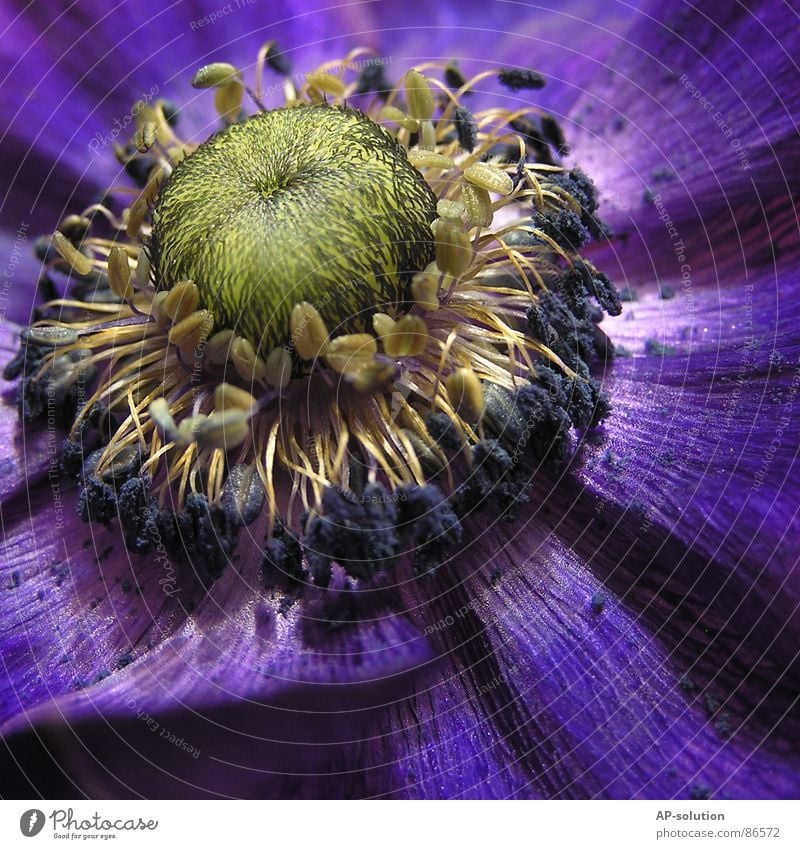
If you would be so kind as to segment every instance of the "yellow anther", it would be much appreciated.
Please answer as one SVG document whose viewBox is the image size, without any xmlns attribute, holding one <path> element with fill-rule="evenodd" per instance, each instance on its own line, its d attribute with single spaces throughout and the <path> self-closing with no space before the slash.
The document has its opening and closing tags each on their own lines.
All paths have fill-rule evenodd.
<svg viewBox="0 0 800 849">
<path fill-rule="evenodd" d="M 431 312 L 438 310 L 439 306 L 438 293 L 439 286 L 438 277 L 434 274 L 424 272 L 420 272 L 414 276 L 412 280 L 411 289 L 412 296 L 415 302 L 422 308 Z"/>
<path fill-rule="evenodd" d="M 135 271 L 135 278 L 137 287 L 141 289 L 146 287 L 150 281 L 150 275 L 151 265 L 149 257 L 145 250 L 140 250 Z"/>
<path fill-rule="evenodd" d="M 32 326 L 24 329 L 20 333 L 22 340 L 39 346 L 56 348 L 75 344 L 79 338 L 78 333 L 72 328 L 56 325 Z"/>
<path fill-rule="evenodd" d="M 236 337 L 230 347 L 230 357 L 239 376 L 245 381 L 249 383 L 264 381 L 266 376 L 266 365 L 263 359 L 258 356 L 251 342 L 243 337 Z"/>
<path fill-rule="evenodd" d="M 206 348 L 206 357 L 209 362 L 216 365 L 224 365 L 231 357 L 231 349 L 234 336 L 234 331 L 229 329 L 224 329 L 214 334 L 208 341 Z"/>
<path fill-rule="evenodd" d="M 177 430 L 175 422 L 170 410 L 169 404 L 166 399 L 162 397 L 155 400 L 149 405 L 149 415 L 162 437 L 168 441 L 174 440 L 177 434 Z"/>
<path fill-rule="evenodd" d="M 60 231 L 55 231 L 52 241 L 53 245 L 62 258 L 69 264 L 74 272 L 81 276 L 88 275 L 92 270 L 91 262 L 88 257 L 81 253 Z"/>
<path fill-rule="evenodd" d="M 392 317 L 385 313 L 375 313 L 372 320 L 373 327 L 377 335 L 381 337 L 392 330 L 396 321 Z"/>
<path fill-rule="evenodd" d="M 192 80 L 191 85 L 195 88 L 211 88 L 226 84 L 232 80 L 239 80 L 241 77 L 240 73 L 234 66 L 227 63 L 211 63 L 200 68 L 195 74 Z"/>
<path fill-rule="evenodd" d="M 476 163 L 464 169 L 464 177 L 470 183 L 489 192 L 493 192 L 502 195 L 509 195 L 513 190 L 513 182 L 509 174 L 496 166 L 486 163 Z"/>
<path fill-rule="evenodd" d="M 368 334 L 346 334 L 330 341 L 325 351 L 325 359 L 334 370 L 340 373 L 352 373 L 365 366 L 377 354 L 377 343 L 374 337 Z"/>
<path fill-rule="evenodd" d="M 391 378 L 395 371 L 395 364 L 384 362 L 378 359 L 373 359 L 356 371 L 346 375 L 347 381 L 356 389 L 363 392 L 371 391 L 384 384 Z"/>
<path fill-rule="evenodd" d="M 156 142 L 157 124 L 151 121 L 145 121 L 139 129 L 134 133 L 133 142 L 135 146 L 140 153 L 145 153 L 151 149 Z"/>
<path fill-rule="evenodd" d="M 168 292 L 164 291 L 158 291 L 153 298 L 150 313 L 156 320 L 159 327 L 164 328 L 168 327 L 171 322 L 169 318 L 165 313 L 163 308 Z"/>
<path fill-rule="evenodd" d="M 485 405 L 483 389 L 479 380 L 473 371 L 468 368 L 460 368 L 446 378 L 445 384 L 449 400 L 456 412 L 466 421 L 472 423 L 477 422 L 483 414 Z"/>
<path fill-rule="evenodd" d="M 196 356 L 202 353 L 198 350 L 212 332 L 214 320 L 212 313 L 207 310 L 198 310 L 173 326 L 168 335 L 168 342 L 179 347 L 182 355 Z"/>
<path fill-rule="evenodd" d="M 397 320 L 392 330 L 383 336 L 384 353 L 393 358 L 419 355 L 425 349 L 428 339 L 428 329 L 426 323 L 420 316 L 406 315 Z"/>
<path fill-rule="evenodd" d="M 467 231 L 461 223 L 449 218 L 440 218 L 435 221 L 436 264 L 443 271 L 457 278 L 472 263 L 472 249 Z"/>
<path fill-rule="evenodd" d="M 290 353 L 283 348 L 275 348 L 269 354 L 266 359 L 265 366 L 266 366 L 265 377 L 267 383 L 275 388 L 282 389 L 287 386 L 291 378 L 292 362 Z"/>
<path fill-rule="evenodd" d="M 417 132 L 419 128 L 419 123 L 416 119 L 411 118 L 404 112 L 396 107 L 388 106 L 381 109 L 381 117 L 388 121 L 397 125 L 411 132 Z"/>
<path fill-rule="evenodd" d="M 294 306 L 291 316 L 290 325 L 292 342 L 299 356 L 305 360 L 313 360 L 323 353 L 328 343 L 329 334 L 322 318 L 316 308 L 308 302 L 302 302 Z"/>
<path fill-rule="evenodd" d="M 191 418 L 186 418 L 182 420 L 178 426 L 173 438 L 177 446 L 182 447 L 195 442 L 194 432 L 199 423 L 204 420 L 207 416 L 202 415 Z"/>
<path fill-rule="evenodd" d="M 136 238 L 143 223 L 147 212 L 147 203 L 143 193 L 138 197 L 127 211 L 128 215 L 126 225 L 126 233 L 130 239 Z"/>
<path fill-rule="evenodd" d="M 487 227 L 491 225 L 493 218 L 492 202 L 489 194 L 485 189 L 465 183 L 462 187 L 462 195 L 467 213 L 468 219 L 473 226 L 478 226 Z"/>
<path fill-rule="evenodd" d="M 462 219 L 466 212 L 466 208 L 462 202 L 443 199 L 438 201 L 437 206 L 437 213 L 439 217 L 450 218 L 458 220 Z"/>
<path fill-rule="evenodd" d="M 163 304 L 163 311 L 176 325 L 195 312 L 199 306 L 200 296 L 198 288 L 192 281 L 180 281 L 168 293 Z"/>
<path fill-rule="evenodd" d="M 436 149 L 436 133 L 434 125 L 431 120 L 421 122 L 419 148 L 432 151 Z"/>
<path fill-rule="evenodd" d="M 243 444 L 249 433 L 249 413 L 236 409 L 223 412 L 214 412 L 193 424 L 192 435 L 200 448 L 213 448 L 223 450 L 229 450 Z"/>
<path fill-rule="evenodd" d="M 91 220 L 83 216 L 71 214 L 65 217 L 58 228 L 60 232 L 66 236 L 69 240 L 75 244 L 79 243 L 87 234 L 91 226 Z"/>
<path fill-rule="evenodd" d="M 423 121 L 428 120 L 432 117 L 434 109 L 433 95 L 426 78 L 415 69 L 411 69 L 405 76 L 405 88 L 409 114 L 412 118 Z"/>
<path fill-rule="evenodd" d="M 340 97 L 344 94 L 346 86 L 340 78 L 329 73 L 317 70 L 309 73 L 305 76 L 308 83 L 319 91 L 334 97 Z"/>
<path fill-rule="evenodd" d="M 215 410 L 222 412 L 231 409 L 244 411 L 250 413 L 254 411 L 257 405 L 257 401 L 250 393 L 243 389 L 228 383 L 222 382 L 215 389 L 215 398 L 214 402 Z"/>
<path fill-rule="evenodd" d="M 131 279 L 131 273 L 127 253 L 120 245 L 114 245 L 110 250 L 107 262 L 109 284 L 112 291 L 124 300 L 129 301 L 134 296 L 134 289 Z"/>
<path fill-rule="evenodd" d="M 455 166 L 454 160 L 448 156 L 428 150 L 421 150 L 411 149 L 408 154 L 409 162 L 417 168 L 433 168 L 449 170 Z"/>
</svg>

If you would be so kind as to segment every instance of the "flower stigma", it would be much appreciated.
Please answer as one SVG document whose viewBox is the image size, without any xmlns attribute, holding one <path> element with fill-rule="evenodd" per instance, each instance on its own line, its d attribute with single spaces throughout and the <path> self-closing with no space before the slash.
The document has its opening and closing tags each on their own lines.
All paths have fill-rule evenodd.
<svg viewBox="0 0 800 849">
<path fill-rule="evenodd" d="M 286 61 L 271 42 L 257 55 L 254 90 L 235 66 L 216 62 L 199 70 L 192 85 L 213 90 L 220 130 L 199 145 L 178 136 L 179 110 L 165 100 L 136 105 L 136 133 L 115 154 L 138 188 L 117 188 L 36 244 L 44 265 L 40 289 L 50 292 L 4 375 L 19 380 L 17 399 L 22 420 L 38 421 L 55 408 L 66 431 L 60 469 L 81 486 L 78 510 L 84 521 L 119 522 L 128 550 L 144 554 L 163 542 L 171 555 L 191 560 L 207 582 L 218 578 L 233 557 L 241 528 L 262 523 L 263 573 L 328 586 L 336 564 L 347 577 L 365 582 L 407 557 L 417 575 L 434 573 L 461 538 L 464 519 L 489 503 L 497 516 L 514 518 L 538 464 L 565 461 L 575 429 L 595 427 L 611 408 L 588 365 L 613 349 L 598 326 L 604 313 L 620 314 L 616 288 L 580 251 L 590 239 L 605 239 L 594 186 L 584 172 L 557 164 L 569 149 L 558 121 L 538 108 L 469 110 L 472 89 L 492 77 L 511 91 L 540 88 L 546 81 L 537 72 L 499 68 L 468 80 L 451 64 L 427 63 L 407 71 L 396 86 L 386 81 L 380 60 L 364 49 L 318 68 L 296 87 Z M 268 68 L 282 76 L 283 105 L 267 110 L 262 103 L 262 79 Z"/>
</svg>

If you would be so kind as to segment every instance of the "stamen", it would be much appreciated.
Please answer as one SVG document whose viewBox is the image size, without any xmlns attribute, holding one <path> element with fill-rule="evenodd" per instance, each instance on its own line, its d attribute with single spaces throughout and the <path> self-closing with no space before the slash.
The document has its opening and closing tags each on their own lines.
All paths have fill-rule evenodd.
<svg viewBox="0 0 800 849">
<path fill-rule="evenodd" d="M 89 275 L 92 270 L 92 265 L 90 259 L 79 251 L 69 240 L 65 235 L 58 231 L 53 234 L 53 245 L 61 256 L 71 267 L 76 274 L 83 276 Z"/>
<path fill-rule="evenodd" d="M 423 75 L 413 68 L 405 75 L 405 88 L 409 114 L 414 119 L 420 121 L 427 121 L 432 117 L 434 109 L 433 95 L 428 82 Z"/>
<path fill-rule="evenodd" d="M 450 402 L 458 413 L 465 421 L 473 423 L 479 421 L 484 411 L 484 400 L 483 389 L 479 380 L 471 369 L 461 367 L 446 378 L 445 384 Z"/>
<path fill-rule="evenodd" d="M 305 360 L 314 360 L 322 354 L 328 343 L 329 334 L 322 318 L 316 308 L 308 302 L 303 302 L 295 305 L 291 315 L 291 333 L 293 344 L 299 356 Z"/>
<path fill-rule="evenodd" d="M 428 329 L 424 320 L 418 316 L 406 315 L 398 319 L 390 330 L 381 336 L 386 355 L 395 358 L 412 356 L 418 356 L 424 351 L 428 341 Z"/>
<path fill-rule="evenodd" d="M 486 163 L 476 163 L 465 169 L 464 174 L 465 179 L 474 186 L 483 189 L 488 192 L 493 192 L 503 195 L 509 195 L 513 190 L 513 182 L 510 176 L 500 168 Z"/>
<path fill-rule="evenodd" d="M 116 245 L 110 249 L 107 263 L 109 284 L 113 292 L 125 301 L 133 299 L 134 291 L 131 279 L 131 272 L 127 253 L 124 248 Z"/>
<path fill-rule="evenodd" d="M 501 84 L 512 91 L 516 91 L 526 89 L 540 89 L 546 84 L 546 80 L 542 74 L 531 70 L 517 69 L 504 69 L 499 72 L 498 78 Z"/>
</svg>

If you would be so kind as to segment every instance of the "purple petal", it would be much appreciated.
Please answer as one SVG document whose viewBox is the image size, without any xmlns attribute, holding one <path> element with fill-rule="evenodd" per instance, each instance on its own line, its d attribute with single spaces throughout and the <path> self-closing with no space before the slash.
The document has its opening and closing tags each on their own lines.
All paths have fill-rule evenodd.
<svg viewBox="0 0 800 849">
<path fill-rule="evenodd" d="M 792 344 L 796 337 L 794 316 L 797 310 L 800 245 L 795 208 L 783 199 L 777 199 L 767 208 L 746 210 L 734 221 L 725 213 L 708 220 L 705 239 L 696 234 L 692 246 L 675 249 L 671 241 L 656 233 L 637 233 L 599 248 L 592 257 L 596 264 L 608 272 L 621 290 L 636 298 L 625 305 L 622 316 L 605 318 L 601 328 L 626 352 L 633 355 L 705 352 L 749 348 L 761 349 L 766 355 Z"/>
<path fill-rule="evenodd" d="M 433 658 L 427 645 L 407 619 L 386 613 L 338 628 L 294 614 L 283 620 L 273 604 L 234 589 L 226 595 L 224 588 L 213 595 L 179 633 L 161 643 L 148 658 L 94 688 L 44 704 L 0 728 L 13 754 L 23 760 L 16 790 L 24 795 L 189 797 L 226 796 L 258 798 L 315 795 L 315 774 L 327 779 L 327 795 L 348 796 L 348 786 L 330 765 L 332 760 L 345 757 L 375 714 L 407 691 L 415 674 Z M 211 613 L 211 606 L 225 604 L 225 610 Z M 380 614 L 380 607 L 371 604 L 373 614 Z"/>
<path fill-rule="evenodd" d="M 407 798 L 683 798 L 709 794 L 719 798 L 792 797 L 800 790 L 790 736 L 776 730 L 767 744 L 761 726 L 735 711 L 735 700 L 713 683 L 684 677 L 685 669 L 628 601 L 615 599 L 586 563 L 537 519 L 515 529 L 513 539 L 501 544 L 494 528 L 453 565 L 451 579 L 438 581 L 435 594 L 416 597 L 423 626 L 451 665 L 421 681 L 418 692 L 383 718 L 353 759 L 368 771 L 372 795 Z"/>
<path fill-rule="evenodd" d="M 703 231 L 703 218 L 719 208 L 736 214 L 747 205 L 790 193 L 790 175 L 800 168 L 797 140 L 798 68 L 792 50 L 789 20 L 797 17 L 785 5 L 772 3 L 722 4 L 704 1 L 676 9 L 670 4 L 653 2 L 643 9 L 643 20 L 630 31 L 627 43 L 609 59 L 608 70 L 598 75 L 572 111 L 575 158 L 599 181 L 608 199 L 606 214 L 618 230 L 634 221 L 664 235 L 651 197 L 659 196 L 672 220 L 680 224 L 685 241 Z"/>
<path fill-rule="evenodd" d="M 43 477 L 50 467 L 50 461 L 55 455 L 53 440 L 56 448 L 60 449 L 61 439 L 58 434 L 49 435 L 43 428 L 22 428 L 15 403 L 16 383 L 3 382 L 0 386 L 0 437 L 3 447 L 3 456 L 0 460 L 0 504 L 7 504 L 12 495 L 23 496 L 29 485 Z M 19 350 L 19 328 L 3 320 L 0 324 L 0 365 L 5 366 Z"/>
</svg>

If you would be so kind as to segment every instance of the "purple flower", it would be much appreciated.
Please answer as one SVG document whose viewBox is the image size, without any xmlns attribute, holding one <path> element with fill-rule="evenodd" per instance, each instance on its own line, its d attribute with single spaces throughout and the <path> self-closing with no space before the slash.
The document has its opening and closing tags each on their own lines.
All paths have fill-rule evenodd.
<svg viewBox="0 0 800 849">
<path fill-rule="evenodd" d="M 797 796 L 797 487 L 799 352 L 797 324 L 798 227 L 796 209 L 798 78 L 782 3 L 630 8 L 582 3 L 550 12 L 507 3 L 364 3 L 324 12 L 305 2 L 240 8 L 213 20 L 218 4 L 182 5 L 144 19 L 137 4 L 106 10 L 85 1 L 65 11 L 50 4 L 2 10 L 5 132 L 0 150 L 8 186 L 3 202 L 2 360 L 16 356 L 19 324 L 29 324 L 40 267 L 29 250 L 35 238 L 118 182 L 127 183 L 111 150 L 135 100 L 155 96 L 181 105 L 181 130 L 200 141 L 216 121 L 207 94 L 188 85 L 199 65 L 220 61 L 249 66 L 260 44 L 273 37 L 296 67 L 307 71 L 364 43 L 386 58 L 389 78 L 428 60 L 457 59 L 463 72 L 541 70 L 548 85 L 534 91 L 484 82 L 474 108 L 532 102 L 556 118 L 550 133 L 569 167 L 581 166 L 599 186 L 602 219 L 615 233 L 584 252 L 620 288 L 626 309 L 601 323 L 617 352 L 594 366 L 614 409 L 599 427 L 574 430 L 567 463 L 540 466 L 514 523 L 498 521 L 503 506 L 466 520 L 458 543 L 450 513 L 437 511 L 435 534 L 452 534 L 448 560 L 431 575 L 387 571 L 370 580 L 306 589 L 263 581 L 264 538 L 243 527 L 229 567 L 212 583 L 195 568 L 210 549 L 198 547 L 193 563 L 179 563 L 158 546 L 143 554 L 127 549 L 118 522 L 83 524 L 78 491 L 59 471 L 62 434 L 54 422 L 21 425 L 13 386 L 3 397 L 2 521 L 0 726 L 5 796 L 152 796 L 480 798 L 784 798 Z M 325 542 L 325 517 L 354 516 L 346 496 L 327 489 L 326 514 L 309 519 L 305 533 Z M 405 490 L 397 511 L 428 516 L 430 491 Z M 539 229 L 580 239 L 586 221 L 541 219 Z M 382 540 L 370 504 L 360 504 L 359 528 Z M 269 556 L 283 558 L 294 539 L 275 534 Z M 365 540 L 356 534 L 332 558 L 344 562 Z M 569 332 L 548 313 L 554 348 Z"/>
</svg>

